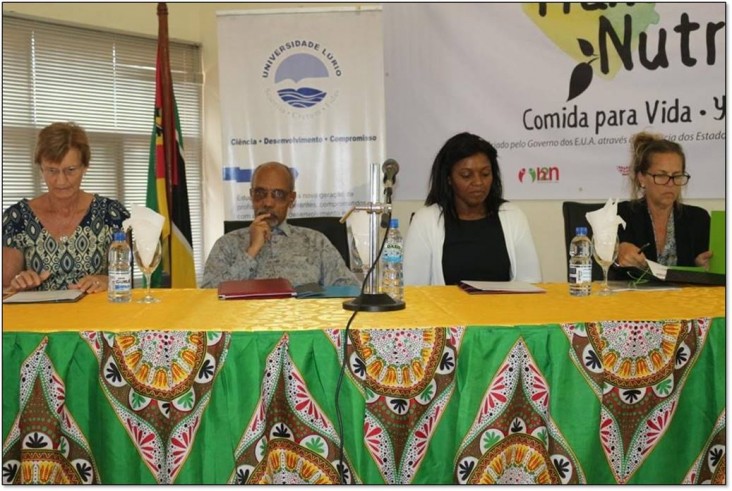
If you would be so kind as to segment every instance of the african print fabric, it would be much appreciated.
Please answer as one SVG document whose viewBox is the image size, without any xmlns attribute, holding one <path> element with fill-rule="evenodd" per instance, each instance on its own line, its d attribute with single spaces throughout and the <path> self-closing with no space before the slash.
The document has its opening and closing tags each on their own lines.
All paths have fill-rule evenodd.
<svg viewBox="0 0 732 491">
<path fill-rule="evenodd" d="M 225 483 L 506 484 L 635 484 L 724 483 L 726 468 L 725 318 L 649 321 L 605 321 L 534 326 L 454 326 L 396 329 L 321 330 L 241 332 L 140 330 L 128 332 L 3 333 L 3 483 L 130 483 L 221 484 Z"/>
</svg>

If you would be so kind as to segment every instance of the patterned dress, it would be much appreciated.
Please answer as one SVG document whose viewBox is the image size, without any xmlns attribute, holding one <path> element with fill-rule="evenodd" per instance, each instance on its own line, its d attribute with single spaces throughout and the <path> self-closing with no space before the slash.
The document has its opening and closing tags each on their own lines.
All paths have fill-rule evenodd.
<svg viewBox="0 0 732 491">
<path fill-rule="evenodd" d="M 120 202 L 95 194 L 87 213 L 72 234 L 57 241 L 44 227 L 29 205 L 27 199 L 23 199 L 3 212 L 3 246 L 21 250 L 25 260 L 24 269 L 31 269 L 39 273 L 44 270 L 50 271 L 52 275 L 37 288 L 41 290 L 54 290 L 65 289 L 87 275 L 107 274 L 107 252 L 115 229 L 121 228 L 123 220 L 129 218 L 129 213 Z"/>
</svg>

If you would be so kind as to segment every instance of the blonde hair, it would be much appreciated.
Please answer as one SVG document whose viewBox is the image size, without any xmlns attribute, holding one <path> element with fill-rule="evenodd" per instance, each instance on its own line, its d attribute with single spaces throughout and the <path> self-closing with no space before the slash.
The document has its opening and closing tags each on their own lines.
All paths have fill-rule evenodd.
<svg viewBox="0 0 732 491">
<path fill-rule="evenodd" d="M 73 148 L 77 149 L 80 153 L 81 163 L 84 167 L 88 167 L 90 162 L 91 154 L 88 137 L 84 129 L 72 122 L 67 123 L 61 122 L 55 122 L 41 130 L 38 136 L 35 152 L 34 162 L 39 165 L 44 160 L 54 163 L 60 163 L 69 151 Z"/>
<path fill-rule="evenodd" d="M 631 137 L 631 162 L 629 175 L 631 182 L 631 200 L 637 200 L 643 197 L 640 184 L 638 180 L 638 173 L 646 174 L 651 164 L 651 156 L 658 153 L 674 153 L 680 155 L 682 162 L 682 171 L 685 172 L 686 166 L 685 155 L 681 146 L 677 143 L 664 138 L 662 134 L 655 134 L 643 131 L 636 134 Z"/>
</svg>

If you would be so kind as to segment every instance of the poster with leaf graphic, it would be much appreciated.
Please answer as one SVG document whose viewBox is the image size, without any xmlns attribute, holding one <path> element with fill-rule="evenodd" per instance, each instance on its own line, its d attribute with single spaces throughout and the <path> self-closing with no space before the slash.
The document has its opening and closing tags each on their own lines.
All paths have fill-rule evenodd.
<svg viewBox="0 0 732 491">
<path fill-rule="evenodd" d="M 400 161 L 402 178 L 395 193 L 401 199 L 424 200 L 430 169 L 437 151 L 450 136 L 466 130 L 484 137 L 497 148 L 506 199 L 600 199 L 629 197 L 630 138 L 641 130 L 660 134 L 683 145 L 690 180 L 684 192 L 686 198 L 713 199 L 725 196 L 726 95 L 725 90 L 725 3 L 568 3 L 384 4 L 384 22 L 387 155 Z"/>
</svg>

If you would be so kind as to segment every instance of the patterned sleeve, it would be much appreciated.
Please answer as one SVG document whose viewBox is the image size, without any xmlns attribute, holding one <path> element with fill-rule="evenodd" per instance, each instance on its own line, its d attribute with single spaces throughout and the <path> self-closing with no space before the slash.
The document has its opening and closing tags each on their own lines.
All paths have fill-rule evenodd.
<svg viewBox="0 0 732 491">
<path fill-rule="evenodd" d="M 249 242 L 248 228 L 246 229 L 233 231 L 217 239 L 205 263 L 204 272 L 200 288 L 216 288 L 221 282 L 229 280 L 239 280 L 255 278 L 257 265 L 257 260 L 249 256 L 246 252 L 246 248 Z"/>
<path fill-rule="evenodd" d="M 108 203 L 106 216 L 106 220 L 108 220 L 108 224 L 115 229 L 122 228 L 122 222 L 127 219 L 130 218 L 130 214 L 121 202 L 112 199 L 108 199 Z"/>
<path fill-rule="evenodd" d="M 25 230 L 24 229 L 22 214 L 20 208 L 16 203 L 3 212 L 3 222 L 2 241 L 4 246 L 18 249 L 20 247 L 16 240 L 16 236 Z"/>
<path fill-rule="evenodd" d="M 360 286 L 359 282 L 351 270 L 346 265 L 346 264 L 337 248 L 333 245 L 327 237 L 317 232 L 318 241 L 316 242 L 319 246 L 321 259 L 321 266 L 322 282 L 324 286 Z"/>
</svg>

